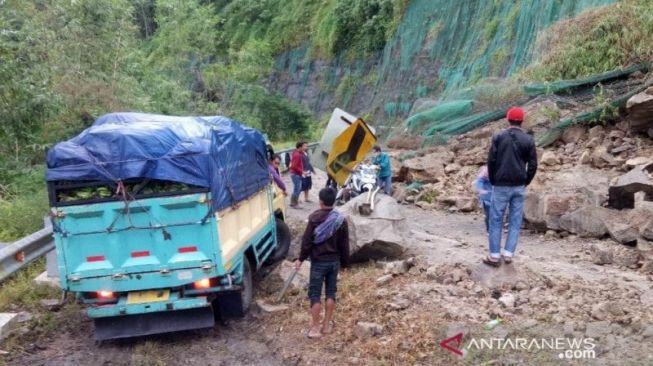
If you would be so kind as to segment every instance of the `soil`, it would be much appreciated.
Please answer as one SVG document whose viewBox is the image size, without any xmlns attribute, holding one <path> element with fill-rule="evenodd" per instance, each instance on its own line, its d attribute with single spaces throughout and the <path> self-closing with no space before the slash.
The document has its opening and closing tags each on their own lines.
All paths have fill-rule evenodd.
<svg viewBox="0 0 653 366">
<path fill-rule="evenodd" d="M 487 242 L 482 216 L 477 213 L 464 214 L 422 209 L 412 205 L 401 206 L 410 226 L 409 246 L 404 257 L 411 258 L 412 267 L 407 273 L 394 275 L 385 285 L 375 283 L 384 273 L 382 264 L 360 264 L 341 273 L 335 333 L 318 340 L 309 340 L 304 335 L 309 323 L 304 290 L 293 289 L 284 301 L 289 309 L 268 314 L 254 306 L 246 318 L 216 325 L 213 329 L 161 335 L 99 344 L 93 341 L 93 326 L 82 310 L 71 304 L 57 315 L 61 318 L 57 329 L 43 330 L 44 322 L 31 323 L 18 337 L 0 344 L 0 348 L 9 352 L 0 361 L 10 365 L 230 365 L 423 364 L 559 364 L 562 354 L 560 349 L 476 349 L 467 346 L 474 340 L 491 339 L 594 338 L 594 358 L 566 359 L 569 364 L 652 364 L 650 348 L 653 343 L 653 293 L 651 276 L 619 265 L 595 265 L 592 260 L 592 248 L 618 244 L 605 240 L 590 240 L 573 237 L 550 239 L 540 234 L 523 230 L 514 264 L 501 269 L 511 277 L 506 285 L 489 290 L 475 282 L 473 277 L 488 271 L 479 262 L 486 252 Z M 300 233 L 308 213 L 317 208 L 317 188 L 324 185 L 324 174 L 314 176 L 313 203 L 301 203 L 301 209 L 287 209 L 294 236 Z M 255 297 L 273 303 L 279 280 L 271 275 L 258 283 Z M 439 346 L 440 341 L 463 332 L 462 357 Z M 361 332 L 359 322 L 378 323 L 380 335 Z M 492 331 L 483 328 L 493 318 L 503 319 Z"/>
</svg>

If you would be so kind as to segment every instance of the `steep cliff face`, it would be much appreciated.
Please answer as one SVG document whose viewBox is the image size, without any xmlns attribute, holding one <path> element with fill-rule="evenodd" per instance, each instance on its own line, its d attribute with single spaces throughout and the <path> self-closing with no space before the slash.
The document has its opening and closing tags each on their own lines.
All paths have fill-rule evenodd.
<svg viewBox="0 0 653 366">
<path fill-rule="evenodd" d="M 279 56 L 269 86 L 310 108 L 318 116 L 329 112 L 337 106 L 361 115 L 372 115 L 378 126 L 388 125 L 406 117 L 416 99 L 424 97 L 432 98 L 448 94 L 462 87 L 471 85 L 484 78 L 509 76 L 531 62 L 535 53 L 543 51 L 535 49 L 538 34 L 556 21 L 572 17 L 585 10 L 611 4 L 616 0 L 482 0 L 411 0 L 396 31 L 382 51 L 364 58 L 352 60 L 350 56 L 341 56 L 331 60 L 317 59 L 311 56 L 310 45 L 296 48 Z"/>
</svg>

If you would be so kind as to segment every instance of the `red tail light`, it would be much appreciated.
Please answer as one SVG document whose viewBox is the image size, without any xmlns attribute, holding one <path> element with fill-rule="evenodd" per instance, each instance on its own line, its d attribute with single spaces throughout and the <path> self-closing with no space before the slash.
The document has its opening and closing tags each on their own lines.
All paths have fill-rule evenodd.
<svg viewBox="0 0 653 366">
<path fill-rule="evenodd" d="M 97 294 L 98 298 L 105 299 L 110 299 L 114 297 L 114 293 L 111 291 L 98 291 Z"/>
<path fill-rule="evenodd" d="M 135 257 L 133 258 L 140 257 L 145 257 L 150 256 L 150 252 L 148 251 L 136 251 L 131 253 L 131 257 Z"/>
<path fill-rule="evenodd" d="M 210 285 L 210 281 L 207 277 L 206 279 L 204 279 L 194 282 L 194 288 L 197 289 L 207 289 L 211 287 Z"/>
<path fill-rule="evenodd" d="M 191 246 L 187 247 L 182 247 L 178 248 L 178 252 L 181 253 L 197 252 L 197 247 L 195 246 Z"/>
<path fill-rule="evenodd" d="M 104 261 L 105 259 L 106 258 L 102 255 L 98 255 L 96 256 L 89 256 L 86 258 L 87 262 L 93 262 Z"/>
</svg>

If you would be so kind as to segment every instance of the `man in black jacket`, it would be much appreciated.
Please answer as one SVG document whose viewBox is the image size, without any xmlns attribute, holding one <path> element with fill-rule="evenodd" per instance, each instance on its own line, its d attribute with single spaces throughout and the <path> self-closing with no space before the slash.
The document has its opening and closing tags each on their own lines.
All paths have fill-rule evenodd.
<svg viewBox="0 0 653 366">
<path fill-rule="evenodd" d="M 304 260 L 310 258 L 311 262 L 309 285 L 310 308 L 312 319 L 312 324 L 307 336 L 311 338 L 316 338 L 323 334 L 332 333 L 334 316 L 338 273 L 341 265 L 347 267 L 349 260 L 349 238 L 348 225 L 343 214 L 333 209 L 337 193 L 332 188 L 323 188 L 319 193 L 320 209 L 313 212 L 309 217 L 307 226 L 302 239 L 302 244 L 299 258 L 295 263 L 296 269 L 300 268 Z M 323 285 L 325 290 L 325 316 L 320 330 L 321 296 Z"/>
<path fill-rule="evenodd" d="M 511 263 L 516 250 L 523 218 L 523 211 L 525 192 L 525 187 L 529 185 L 535 176 L 537 168 L 537 157 L 534 139 L 520 128 L 524 118 L 524 113 L 521 108 L 513 107 L 507 111 L 507 116 L 510 126 L 493 136 L 488 161 L 489 179 L 493 187 L 490 212 L 489 239 L 489 256 L 483 259 L 484 263 L 493 266 L 500 266 L 502 256 L 505 263 Z M 508 209 L 508 235 L 503 253 L 501 253 L 501 236 L 506 209 Z"/>
</svg>

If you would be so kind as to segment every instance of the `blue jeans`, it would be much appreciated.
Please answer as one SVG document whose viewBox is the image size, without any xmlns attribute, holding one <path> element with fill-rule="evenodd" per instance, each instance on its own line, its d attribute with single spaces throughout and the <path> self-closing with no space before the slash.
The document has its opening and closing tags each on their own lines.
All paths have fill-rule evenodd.
<svg viewBox="0 0 653 366">
<path fill-rule="evenodd" d="M 485 217 L 484 219 L 486 228 L 486 232 L 489 233 L 489 223 L 490 217 L 491 203 L 486 201 L 480 200 L 482 201 L 480 201 L 484 211 Z"/>
<path fill-rule="evenodd" d="M 504 255 L 509 256 L 513 256 L 515 252 L 519 237 L 523 218 L 523 211 L 525 195 L 525 186 L 495 186 L 493 189 L 490 212 L 489 239 L 489 244 L 490 256 L 496 258 L 500 257 L 501 253 L 501 240 L 504 218 L 506 210 L 508 208 L 508 235 L 504 250 Z"/>
<path fill-rule="evenodd" d="M 297 199 L 299 197 L 302 190 L 302 177 L 298 175 L 292 174 L 291 175 L 291 179 L 293 184 L 293 188 L 292 197 L 293 198 Z"/>
<path fill-rule="evenodd" d="M 340 265 L 339 261 L 317 262 L 312 261 L 310 269 L 309 288 L 308 293 L 311 305 L 321 302 L 320 301 L 323 284 L 325 289 L 325 298 L 335 300 L 336 299 L 337 283 L 337 278 Z"/>
<path fill-rule="evenodd" d="M 391 196 L 392 194 L 392 178 L 393 177 L 390 176 L 386 177 L 377 177 L 377 185 L 378 185 L 384 189 L 384 193 Z"/>
</svg>

